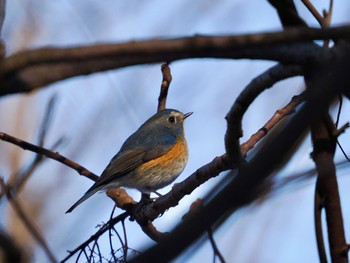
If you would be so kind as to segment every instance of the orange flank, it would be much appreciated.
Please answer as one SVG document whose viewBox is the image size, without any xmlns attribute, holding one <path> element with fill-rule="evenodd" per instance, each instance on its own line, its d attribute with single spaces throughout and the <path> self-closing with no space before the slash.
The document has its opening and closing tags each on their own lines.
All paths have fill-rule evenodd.
<svg viewBox="0 0 350 263">
<path fill-rule="evenodd" d="M 185 162 L 186 164 L 187 158 L 181 159 L 183 158 L 179 158 L 179 156 L 188 156 L 185 153 L 187 149 L 187 146 L 183 139 L 178 139 L 176 144 L 165 154 L 155 159 L 151 160 L 146 163 L 143 164 L 138 168 L 141 173 L 145 172 L 150 169 L 158 165 L 166 167 L 171 167 L 171 164 L 174 163 L 181 162 L 179 163 Z"/>
</svg>

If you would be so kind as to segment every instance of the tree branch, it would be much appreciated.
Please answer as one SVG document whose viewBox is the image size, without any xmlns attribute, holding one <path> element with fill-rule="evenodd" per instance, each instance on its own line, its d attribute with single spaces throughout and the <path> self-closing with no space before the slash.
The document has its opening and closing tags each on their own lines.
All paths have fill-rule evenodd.
<svg viewBox="0 0 350 263">
<path fill-rule="evenodd" d="M 284 28 L 295 27 L 307 27 L 307 25 L 305 21 L 300 17 L 298 13 L 293 0 L 268 0 L 268 1 L 277 11 L 280 19 Z"/>
<path fill-rule="evenodd" d="M 287 105 L 280 109 L 275 112 L 275 113 L 263 127 L 259 129 L 259 131 L 252 135 L 247 142 L 243 143 L 241 146 L 242 151 L 244 158 L 246 154 L 249 150 L 250 150 L 265 136 L 266 136 L 269 131 L 285 117 L 295 112 L 296 107 L 301 103 L 303 102 L 305 98 L 304 93 L 301 94 L 293 97 L 289 103 Z"/>
<path fill-rule="evenodd" d="M 277 64 L 277 65 L 269 69 L 251 81 L 244 89 L 237 98 L 226 116 L 227 124 L 227 131 L 225 135 L 225 145 L 226 153 L 230 162 L 235 165 L 241 161 L 242 155 L 239 140 L 243 135 L 242 128 L 242 119 L 244 114 L 253 101 L 265 90 L 271 87 L 279 81 L 302 74 L 303 70 L 300 66 Z"/>
<path fill-rule="evenodd" d="M 313 123 L 311 127 L 312 141 L 313 141 L 314 149 L 312 156 L 315 163 L 318 174 L 316 186 L 316 198 L 315 202 L 317 206 L 317 199 L 323 200 L 323 202 L 326 214 L 330 251 L 332 262 L 348 262 L 347 251 L 348 250 L 345 238 L 341 208 L 335 167 L 333 159 L 336 145 L 336 139 L 332 137 L 323 121 L 319 117 Z M 324 260 L 325 255 L 323 241 L 321 243 L 322 231 L 322 226 L 318 225 L 320 215 L 316 213 L 315 221 L 317 241 L 320 259 L 321 262 L 325 262 Z M 317 207 L 314 209 L 321 209 L 321 207 Z"/>
<path fill-rule="evenodd" d="M 220 260 L 221 263 L 225 263 L 226 262 L 224 258 L 220 252 L 220 251 L 217 246 L 214 239 L 213 234 L 213 232 L 210 226 L 207 231 L 208 233 L 209 240 L 213 249 L 214 255 L 215 258 L 217 256 Z"/>
<path fill-rule="evenodd" d="M 13 144 L 18 146 L 25 150 L 29 150 L 45 156 L 51 159 L 53 159 L 77 171 L 79 174 L 84 176 L 94 181 L 96 181 L 98 177 L 98 176 L 88 170 L 84 167 L 73 161 L 61 155 L 57 152 L 53 152 L 47 149 L 35 145 L 14 137 L 5 133 L 1 132 L 0 133 L 0 140 L 6 141 Z"/>
<path fill-rule="evenodd" d="M 62 263 L 66 262 L 69 259 L 75 254 L 78 252 L 83 250 L 92 242 L 99 239 L 104 233 L 108 231 L 111 225 L 115 225 L 116 223 L 120 222 L 126 218 L 127 218 L 128 214 L 125 212 L 115 217 L 105 224 L 93 235 L 90 238 L 80 245 L 75 249 L 71 251 L 68 251 L 69 255 L 68 255 L 60 262 Z"/>
<path fill-rule="evenodd" d="M 301 1 L 314 17 L 321 26 L 325 25 L 324 24 L 324 19 L 314 6 L 309 0 L 301 0 Z"/>
<path fill-rule="evenodd" d="M 199 36 L 160 40 L 151 40 L 114 44 L 109 44 L 72 48 L 45 48 L 17 53 L 3 60 L 0 64 L 0 96 L 22 92 L 28 92 L 32 90 L 54 82 L 75 76 L 84 75 L 127 66 L 191 58 L 218 58 L 237 59 L 244 58 L 274 60 L 289 64 L 302 64 L 320 61 L 326 56 L 331 56 L 328 50 L 306 41 L 316 40 L 348 38 L 350 34 L 350 26 L 316 29 L 307 28 L 289 29 L 282 32 L 243 35 L 235 36 Z"/>
<path fill-rule="evenodd" d="M 163 78 L 161 86 L 160 94 L 158 100 L 158 105 L 157 112 L 158 112 L 165 109 L 166 107 L 166 101 L 169 87 L 172 80 L 172 77 L 170 68 L 168 63 L 164 63 L 163 65 L 162 63 L 161 69 Z"/>
</svg>

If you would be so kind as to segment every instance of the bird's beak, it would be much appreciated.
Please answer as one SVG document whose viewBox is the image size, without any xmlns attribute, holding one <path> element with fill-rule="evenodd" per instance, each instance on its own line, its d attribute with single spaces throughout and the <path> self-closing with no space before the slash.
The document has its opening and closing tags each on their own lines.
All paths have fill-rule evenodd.
<svg viewBox="0 0 350 263">
<path fill-rule="evenodd" d="M 189 112 L 185 114 L 184 115 L 184 119 L 185 119 L 193 114 L 193 112 Z"/>
</svg>

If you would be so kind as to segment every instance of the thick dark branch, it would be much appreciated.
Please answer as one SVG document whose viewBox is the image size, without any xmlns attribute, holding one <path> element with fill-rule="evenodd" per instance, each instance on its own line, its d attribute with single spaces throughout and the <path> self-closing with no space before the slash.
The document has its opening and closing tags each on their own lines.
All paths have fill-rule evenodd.
<svg viewBox="0 0 350 263">
<path fill-rule="evenodd" d="M 325 56 L 330 55 L 327 49 L 323 49 L 311 43 L 300 43 L 311 40 L 348 38 L 350 34 L 350 26 L 344 26 L 331 28 L 317 29 L 304 28 L 287 30 L 282 32 L 244 35 L 236 36 L 199 36 L 160 40 L 152 40 L 115 44 L 109 44 L 72 48 L 45 48 L 17 53 L 7 58 L 0 63 L 0 96 L 22 92 L 27 92 L 63 79 L 75 76 L 89 74 L 127 66 L 191 58 L 233 58 L 238 59 L 243 58 L 273 60 L 288 64 L 303 64 L 322 60 Z"/>
<path fill-rule="evenodd" d="M 242 120 L 243 116 L 253 101 L 265 90 L 271 87 L 276 83 L 281 80 L 299 75 L 303 73 L 302 67 L 294 65 L 285 65 L 279 64 L 271 68 L 252 80 L 244 89 L 237 98 L 226 117 L 227 123 L 227 131 L 225 135 L 225 143 L 226 153 L 231 163 L 237 165 L 242 157 L 241 149 L 239 139 L 243 136 L 242 127 Z"/>
<path fill-rule="evenodd" d="M 347 249 L 347 244 L 346 244 L 342 214 L 335 167 L 333 159 L 336 145 L 336 140 L 330 134 L 321 118 L 317 118 L 311 127 L 311 131 L 314 148 L 312 156 L 315 163 L 318 174 L 316 192 L 316 197 L 322 199 L 326 214 L 330 251 L 332 262 L 348 262 Z M 323 260 L 324 255 L 323 248 L 323 244 L 318 243 L 318 245 L 320 260 Z M 323 236 L 319 232 L 316 236 Z M 321 231 L 321 229 L 316 228 L 316 230 Z M 317 224 L 318 218 L 315 218 Z"/>
<path fill-rule="evenodd" d="M 302 27 L 306 27 L 307 25 L 305 21 L 300 17 L 298 13 L 293 0 L 268 0 L 271 5 L 275 7 L 276 11 L 277 11 L 282 24 L 284 28 L 301 26 Z"/>
</svg>

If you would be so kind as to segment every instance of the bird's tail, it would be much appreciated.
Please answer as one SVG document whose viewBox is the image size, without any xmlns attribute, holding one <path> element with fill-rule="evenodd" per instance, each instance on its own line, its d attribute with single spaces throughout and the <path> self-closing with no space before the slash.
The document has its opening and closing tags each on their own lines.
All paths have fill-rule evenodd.
<svg viewBox="0 0 350 263">
<path fill-rule="evenodd" d="M 93 186 L 75 203 L 65 212 L 68 213 L 69 213 L 73 211 L 76 207 L 89 198 L 94 194 L 103 188 L 101 186 L 99 187 L 95 187 Z"/>
</svg>

